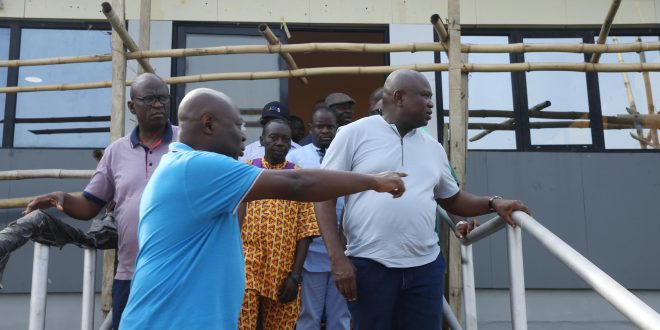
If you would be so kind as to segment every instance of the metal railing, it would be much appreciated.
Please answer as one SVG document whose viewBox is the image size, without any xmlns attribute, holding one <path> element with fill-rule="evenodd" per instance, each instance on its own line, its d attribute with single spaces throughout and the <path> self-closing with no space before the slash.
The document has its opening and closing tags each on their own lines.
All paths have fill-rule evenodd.
<svg viewBox="0 0 660 330">
<path fill-rule="evenodd" d="M 558 237 L 526 213 L 518 211 L 512 215 L 517 227 L 507 226 L 503 219 L 496 217 L 488 221 L 474 230 L 463 239 L 461 248 L 463 277 L 463 283 L 465 318 L 466 330 L 477 330 L 476 296 L 475 292 L 472 249 L 471 245 L 484 238 L 506 227 L 509 265 L 511 311 L 512 329 L 521 330 L 527 329 L 527 320 L 522 249 L 522 230 L 533 237 L 545 248 L 567 266 L 588 284 L 610 304 L 640 329 L 660 329 L 660 315 L 654 310 Z M 454 317 L 449 307 L 445 312 L 445 317 Z M 450 325 L 454 329 L 462 329 L 460 324 L 456 326 Z"/>
<path fill-rule="evenodd" d="M 35 242 L 34 247 L 33 268 L 31 290 L 29 320 L 29 330 L 45 330 L 48 267 L 50 247 L 40 243 Z M 81 330 L 93 330 L 94 326 L 95 279 L 96 267 L 96 249 L 84 248 L 83 280 L 82 297 L 81 326 Z"/>
</svg>

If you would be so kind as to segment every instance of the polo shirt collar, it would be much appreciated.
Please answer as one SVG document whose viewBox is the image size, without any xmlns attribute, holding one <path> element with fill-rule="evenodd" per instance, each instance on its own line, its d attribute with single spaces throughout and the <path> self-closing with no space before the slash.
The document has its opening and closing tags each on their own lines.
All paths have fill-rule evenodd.
<svg viewBox="0 0 660 330">
<path fill-rule="evenodd" d="M 173 129 L 171 123 L 168 121 L 166 124 L 166 129 L 164 134 L 162 138 L 161 139 L 162 143 L 168 144 L 168 143 L 172 142 L 173 136 Z M 139 126 L 136 126 L 132 131 L 130 136 L 130 140 L 132 148 L 134 148 L 140 145 L 139 134 Z"/>
<path fill-rule="evenodd" d="M 379 115 L 380 116 L 377 116 L 383 124 L 389 126 L 400 138 L 400 134 L 398 130 L 398 129 L 395 124 L 391 124 L 386 121 L 383 116 Z M 417 132 L 418 128 L 414 128 L 416 129 L 413 129 L 404 136 L 404 138 L 406 137 L 410 137 L 414 136 Z"/>
<path fill-rule="evenodd" d="M 179 142 L 172 142 L 174 143 L 170 143 L 169 148 L 170 152 L 178 152 L 189 151 L 193 151 L 194 149 L 186 144 Z"/>
</svg>

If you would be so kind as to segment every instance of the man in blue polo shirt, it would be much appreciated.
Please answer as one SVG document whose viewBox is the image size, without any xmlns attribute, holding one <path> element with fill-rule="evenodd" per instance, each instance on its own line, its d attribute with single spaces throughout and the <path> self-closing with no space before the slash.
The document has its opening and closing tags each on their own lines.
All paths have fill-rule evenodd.
<svg viewBox="0 0 660 330">
<path fill-rule="evenodd" d="M 108 202 L 115 201 L 114 216 L 117 222 L 118 238 L 117 269 L 112 288 L 112 305 L 113 327 L 118 328 L 123 310 L 128 298 L 138 249 L 137 236 L 139 200 L 143 190 L 158 165 L 161 158 L 167 151 L 168 144 L 177 139 L 178 127 L 169 124 L 169 107 L 170 97 L 167 85 L 159 76 L 149 73 L 143 73 L 136 78 L 131 87 L 128 108 L 135 115 L 138 125 L 130 134 L 115 141 L 107 147 L 89 183 L 85 188 L 82 197 L 61 192 L 55 192 L 39 196 L 29 203 L 24 213 L 29 213 L 36 209 L 42 209 L 54 206 L 74 219 L 88 220 L 96 216 Z"/>
<path fill-rule="evenodd" d="M 142 195 L 138 233 L 139 250 L 131 292 L 120 329 L 236 329 L 245 286 L 243 260 L 236 208 L 240 202 L 269 198 L 305 201 L 318 201 L 365 190 L 389 192 L 398 198 L 404 190 L 401 173 L 387 173 L 372 175 L 335 171 L 310 170 L 288 171 L 264 170 L 238 162 L 245 136 L 242 130 L 243 122 L 236 107 L 225 94 L 209 89 L 196 89 L 186 95 L 179 106 L 180 142 L 170 145 L 170 152 L 165 155 Z"/>
</svg>

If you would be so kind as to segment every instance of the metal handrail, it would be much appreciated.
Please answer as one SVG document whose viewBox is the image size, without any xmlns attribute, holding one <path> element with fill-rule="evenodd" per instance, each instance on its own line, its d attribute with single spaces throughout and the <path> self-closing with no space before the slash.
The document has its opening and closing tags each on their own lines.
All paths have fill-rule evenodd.
<svg viewBox="0 0 660 330">
<path fill-rule="evenodd" d="M 50 246 L 35 242 L 34 247 L 33 268 L 31 290 L 29 320 L 29 330 L 45 330 L 47 284 Z M 96 253 L 96 249 L 84 248 L 83 282 L 82 299 L 81 330 L 93 330 L 95 290 Z"/>
<path fill-rule="evenodd" d="M 467 302 L 468 298 L 474 300 L 474 278 L 469 278 L 466 273 L 473 274 L 472 265 L 472 256 L 471 249 L 466 249 L 476 242 L 506 227 L 509 252 L 512 324 L 514 329 L 527 329 L 527 324 L 524 294 L 524 277 L 522 259 L 522 247 L 521 230 L 525 230 L 529 234 L 551 253 L 589 284 L 593 289 L 634 324 L 641 329 L 657 329 L 660 324 L 660 315 L 641 300 L 629 291 L 529 215 L 523 212 L 517 211 L 511 216 L 518 227 L 514 228 L 505 225 L 504 220 L 499 217 L 495 217 L 472 231 L 462 240 L 463 248 L 464 289 L 473 291 L 465 294 L 465 306 L 467 321 L 467 330 L 476 329 L 476 307 L 473 301 Z"/>
</svg>

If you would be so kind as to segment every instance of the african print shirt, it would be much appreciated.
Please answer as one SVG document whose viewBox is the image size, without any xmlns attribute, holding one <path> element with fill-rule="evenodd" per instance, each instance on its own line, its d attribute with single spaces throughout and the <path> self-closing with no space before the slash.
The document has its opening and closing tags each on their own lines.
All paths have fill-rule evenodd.
<svg viewBox="0 0 660 330">
<path fill-rule="evenodd" d="M 247 203 L 245 216 L 241 230 L 241 235 L 245 259 L 246 289 L 252 289 L 258 291 L 260 295 L 277 301 L 279 287 L 291 270 L 293 265 L 297 241 L 306 237 L 320 236 L 314 212 L 313 203 L 270 199 L 253 201 Z M 287 162 L 275 165 L 270 164 L 264 158 L 248 161 L 247 164 L 274 170 L 282 170 L 286 168 L 291 168 L 291 163 Z M 300 168 L 294 165 L 295 170 Z"/>
</svg>

